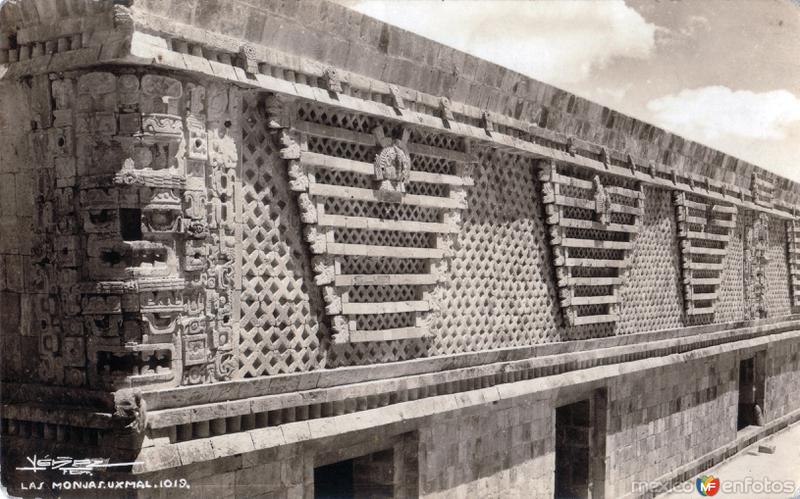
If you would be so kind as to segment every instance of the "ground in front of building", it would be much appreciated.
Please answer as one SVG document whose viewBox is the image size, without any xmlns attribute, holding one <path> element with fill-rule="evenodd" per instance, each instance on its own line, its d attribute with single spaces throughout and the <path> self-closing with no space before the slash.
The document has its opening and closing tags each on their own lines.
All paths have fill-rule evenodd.
<svg viewBox="0 0 800 499">
<path fill-rule="evenodd" d="M 783 499 L 800 497 L 800 424 L 795 424 L 787 429 L 767 439 L 759 441 L 730 459 L 710 469 L 689 481 L 681 484 L 670 492 L 658 497 L 662 499 L 676 499 L 703 496 L 698 489 L 697 479 L 704 475 L 718 479 L 719 492 L 713 494 L 713 487 L 705 492 L 707 497 L 714 496 L 727 499 Z M 759 452 L 761 446 L 774 446 L 774 454 Z"/>
</svg>

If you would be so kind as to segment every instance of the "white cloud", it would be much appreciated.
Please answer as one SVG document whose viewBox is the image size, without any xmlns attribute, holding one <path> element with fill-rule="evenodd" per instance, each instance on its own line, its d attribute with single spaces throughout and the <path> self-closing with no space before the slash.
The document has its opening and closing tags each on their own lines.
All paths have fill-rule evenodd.
<svg viewBox="0 0 800 499">
<path fill-rule="evenodd" d="M 676 45 L 696 46 L 698 42 L 698 38 L 709 36 L 711 25 L 709 19 L 703 16 L 695 15 L 690 15 L 686 21 L 678 27 L 674 29 L 658 26 L 656 29 L 656 43 L 660 46 L 667 46 L 671 50 L 675 50 Z"/>
<path fill-rule="evenodd" d="M 710 86 L 694 89 L 686 89 L 677 94 L 668 95 L 649 101 L 647 107 L 654 117 L 657 124 L 698 139 L 711 141 L 722 138 L 730 138 L 778 141 L 785 140 L 791 126 L 800 122 L 800 99 L 787 90 L 777 90 L 760 93 L 748 91 L 735 91 L 723 86 Z"/>
<path fill-rule="evenodd" d="M 688 20 L 688 24 L 680 30 L 681 34 L 688 38 L 693 38 L 700 32 L 707 32 L 710 28 L 710 23 L 707 17 L 695 15 L 691 15 Z"/>
<path fill-rule="evenodd" d="M 628 94 L 633 87 L 633 83 L 628 83 L 626 84 L 620 84 L 614 87 L 594 87 L 588 95 L 589 98 L 597 98 L 598 101 L 607 105 L 614 105 L 609 103 L 620 103 Z"/>
<path fill-rule="evenodd" d="M 656 26 L 647 22 L 640 14 L 620 0 L 590 2 L 579 0 L 529 1 L 479 2 L 452 1 L 436 2 L 427 1 L 405 2 L 380 0 L 365 0 L 351 6 L 358 11 L 464 51 L 550 83 L 570 83 L 588 79 L 593 69 L 601 68 L 617 57 L 645 59 L 651 55 L 655 45 Z"/>
</svg>

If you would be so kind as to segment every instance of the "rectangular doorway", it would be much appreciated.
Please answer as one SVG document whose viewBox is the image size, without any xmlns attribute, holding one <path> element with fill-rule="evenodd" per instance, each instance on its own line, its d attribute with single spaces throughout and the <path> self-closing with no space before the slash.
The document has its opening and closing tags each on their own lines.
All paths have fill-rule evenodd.
<svg viewBox="0 0 800 499">
<path fill-rule="evenodd" d="M 394 457 L 393 448 L 378 452 L 314 468 L 314 499 L 388 499 L 394 497 Z"/>
<path fill-rule="evenodd" d="M 739 379 L 737 421 L 737 431 L 752 426 L 762 426 L 764 422 L 765 362 L 765 352 L 761 351 L 753 357 L 740 360 L 739 365 Z"/>
<path fill-rule="evenodd" d="M 396 497 L 415 497 L 419 495 L 418 484 L 418 468 L 417 459 L 419 452 L 418 438 L 416 433 L 409 433 L 386 438 L 374 438 L 349 446 L 337 447 L 315 454 L 313 473 L 314 481 L 314 499 L 386 499 Z"/>
<path fill-rule="evenodd" d="M 354 468 L 352 458 L 327 465 L 318 467 L 314 469 L 314 495 L 315 499 L 351 499 L 355 497 L 354 490 Z"/>
<path fill-rule="evenodd" d="M 605 389 L 594 390 L 593 397 L 556 408 L 555 441 L 555 497 L 559 499 L 596 499 L 604 497 L 605 467 L 605 431 L 606 393 Z"/>
</svg>

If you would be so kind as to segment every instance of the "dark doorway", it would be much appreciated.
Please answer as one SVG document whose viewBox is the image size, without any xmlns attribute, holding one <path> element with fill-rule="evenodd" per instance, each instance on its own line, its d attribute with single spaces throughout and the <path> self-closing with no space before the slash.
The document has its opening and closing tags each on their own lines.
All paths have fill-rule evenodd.
<svg viewBox="0 0 800 499">
<path fill-rule="evenodd" d="M 737 424 L 737 430 L 741 430 L 749 426 L 762 426 L 764 422 L 764 398 L 765 378 L 764 374 L 765 362 L 765 352 L 759 352 L 756 356 L 740 360 L 739 365 L 739 382 Z"/>
<path fill-rule="evenodd" d="M 556 408 L 555 441 L 555 497 L 559 499 L 603 499 L 605 491 L 605 472 L 607 391 L 604 387 L 593 391 L 590 398 Z"/>
<path fill-rule="evenodd" d="M 556 443 L 555 456 L 556 460 L 555 483 L 555 497 L 560 498 L 589 498 L 590 470 L 590 446 L 592 438 L 590 404 L 589 399 L 561 407 L 556 409 Z"/>
<path fill-rule="evenodd" d="M 395 485 L 395 458 L 393 449 L 389 449 L 354 459 L 354 479 L 355 497 L 359 499 L 363 498 L 378 499 L 389 499 L 395 497 L 394 491 Z"/>
<path fill-rule="evenodd" d="M 338 462 L 329 465 L 318 467 L 314 469 L 314 495 L 315 499 L 354 499 L 354 464 L 352 459 Z"/>
<path fill-rule="evenodd" d="M 314 499 L 387 499 L 395 496 L 395 457 L 394 450 L 392 448 L 314 468 Z"/>
</svg>

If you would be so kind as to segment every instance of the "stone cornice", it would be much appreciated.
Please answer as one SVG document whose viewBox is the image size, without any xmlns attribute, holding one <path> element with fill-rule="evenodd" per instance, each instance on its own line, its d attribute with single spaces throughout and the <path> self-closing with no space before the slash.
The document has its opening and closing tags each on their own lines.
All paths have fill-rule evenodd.
<svg viewBox="0 0 800 499">
<path fill-rule="evenodd" d="M 400 362 L 389 365 L 362 366 L 232 381 L 209 385 L 145 391 L 142 396 L 148 408 L 148 426 L 155 429 L 224 417 L 243 416 L 325 404 L 347 413 L 371 408 L 366 401 L 373 399 L 376 407 L 449 393 L 457 393 L 497 385 L 602 367 L 607 368 L 640 360 L 671 363 L 674 355 L 688 355 L 710 348 L 722 348 L 743 341 L 768 342 L 797 330 L 800 322 L 794 317 L 780 319 L 701 326 L 623 336 L 593 339 Z M 16 383 L 4 383 L 3 410 L 11 417 L 25 415 L 22 419 L 54 423 L 79 420 L 88 410 L 96 427 L 108 426 L 109 401 L 92 409 L 63 406 L 61 415 L 38 411 L 31 404 L 37 399 L 66 400 L 70 397 L 81 396 L 85 391 Z M 389 393 L 405 398 L 391 401 Z M 379 402 L 385 394 L 385 403 Z"/>
<path fill-rule="evenodd" d="M 198 442 L 186 441 L 167 446 L 155 446 L 142 449 L 138 459 L 145 463 L 133 469 L 134 473 L 145 473 L 196 462 L 196 458 L 184 463 L 179 456 L 187 454 L 180 449 L 191 449 L 199 445 L 210 445 L 214 459 L 232 457 L 255 451 L 314 440 L 340 438 L 350 433 L 384 427 L 380 430 L 392 434 L 413 428 L 415 421 L 437 415 L 534 394 L 540 398 L 550 397 L 552 390 L 567 389 L 571 392 L 584 391 L 604 385 L 620 376 L 644 372 L 673 364 L 700 360 L 734 351 L 749 353 L 761 350 L 771 343 L 795 339 L 800 333 L 792 331 L 769 336 L 704 347 L 672 356 L 655 359 L 640 359 L 619 365 L 601 366 L 534 379 L 527 379 L 483 387 L 464 392 L 438 394 L 427 400 L 410 400 L 404 403 L 372 408 L 368 413 L 355 412 L 305 421 L 288 421 L 277 427 L 258 428 L 204 439 Z M 771 422 L 770 427 L 785 424 L 785 418 Z M 794 420 L 796 413 L 785 416 Z"/>
</svg>

